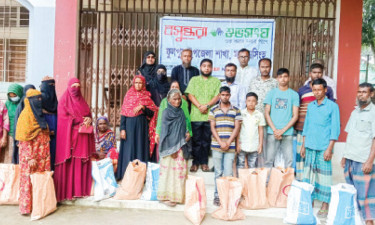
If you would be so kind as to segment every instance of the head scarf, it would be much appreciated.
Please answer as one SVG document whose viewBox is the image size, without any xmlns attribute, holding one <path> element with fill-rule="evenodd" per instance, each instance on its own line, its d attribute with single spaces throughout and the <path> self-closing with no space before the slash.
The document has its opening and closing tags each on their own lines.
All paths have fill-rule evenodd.
<svg viewBox="0 0 375 225">
<path fill-rule="evenodd" d="M 58 103 L 55 89 L 55 85 L 51 85 L 51 84 L 55 84 L 55 80 L 44 80 L 46 81 L 42 81 L 40 89 L 42 94 L 42 105 L 45 110 L 51 113 L 57 113 L 57 107 Z"/>
<path fill-rule="evenodd" d="M 180 150 L 182 146 L 186 144 L 185 136 L 187 131 L 185 115 L 180 105 L 179 107 L 174 107 L 168 102 L 167 108 L 163 111 L 162 116 L 161 135 L 160 133 L 159 151 L 160 157 L 163 157 L 171 155 L 176 152 Z M 181 92 L 175 89 L 172 89 L 168 94 L 168 98 Z"/>
<path fill-rule="evenodd" d="M 72 88 L 71 86 L 75 83 L 80 83 L 79 79 L 75 78 L 70 78 L 67 89 L 60 98 L 58 106 L 58 114 L 56 146 L 56 157 L 55 166 L 63 163 L 68 159 L 72 157 L 81 159 L 85 161 L 89 159 L 90 154 L 95 151 L 95 140 L 93 134 L 77 134 L 79 124 L 83 122 L 83 117 L 91 117 L 90 109 L 82 95 L 79 88 Z M 79 147 L 75 148 L 79 145 Z"/>
<path fill-rule="evenodd" d="M 26 97 L 28 97 L 24 99 L 24 104 L 25 106 L 19 117 L 17 125 L 16 134 L 16 140 L 21 141 L 30 141 L 36 138 L 42 130 L 48 130 L 47 123 L 43 116 L 42 111 L 41 92 L 34 89 L 27 90 Z"/>
<path fill-rule="evenodd" d="M 99 120 L 104 120 L 106 123 L 108 127 L 107 131 L 106 132 L 106 133 L 111 131 L 111 129 L 109 129 L 109 124 L 110 126 L 108 118 L 104 116 L 99 117 L 96 121 L 95 132 L 97 141 L 99 138 L 99 131 L 98 127 L 99 123 Z"/>
<path fill-rule="evenodd" d="M 151 94 L 145 89 L 146 83 L 145 78 L 140 75 L 136 75 L 133 80 L 133 85 L 128 91 L 124 98 L 124 99 L 121 111 L 121 115 L 128 117 L 134 117 L 138 116 L 142 114 L 142 109 L 136 115 L 133 111 L 134 108 L 140 105 L 142 105 L 146 107 L 154 112 L 154 114 L 149 123 L 149 128 L 150 150 L 150 155 L 152 155 L 154 149 L 155 143 L 155 138 L 154 140 L 155 135 L 156 121 L 157 116 L 158 108 L 154 103 L 151 98 Z M 135 81 L 138 77 L 142 80 L 143 86 L 141 90 L 137 91 L 134 86 Z"/>
<path fill-rule="evenodd" d="M 14 120 L 18 104 L 19 104 L 23 96 L 23 91 L 22 93 L 23 88 L 21 85 L 17 84 L 13 83 L 15 84 L 11 84 L 8 88 L 7 94 L 8 98 L 5 104 L 6 104 L 7 109 L 10 123 L 10 127 L 9 134 L 10 135 L 13 137 L 14 137 Z M 13 93 L 20 97 L 20 100 L 16 102 L 11 101 L 9 95 L 9 93 Z"/>
<path fill-rule="evenodd" d="M 90 110 L 90 109 L 84 98 L 81 93 L 80 88 L 72 88 L 71 86 L 76 83 L 80 83 L 79 79 L 75 78 L 71 78 L 68 83 L 68 85 L 67 89 L 62 96 L 60 100 L 60 104 L 63 104 L 63 107 L 68 111 L 70 115 L 77 118 L 81 118 L 85 116 L 87 117 L 87 116 L 91 117 Z"/>
<path fill-rule="evenodd" d="M 109 121 L 107 117 L 104 116 L 97 118 L 96 125 L 95 141 L 96 147 L 96 151 L 103 151 L 104 153 L 108 153 L 111 149 L 115 149 L 113 150 L 116 151 L 116 142 L 113 131 L 109 128 L 108 128 L 106 132 L 100 136 L 98 127 L 99 123 L 100 120 L 104 120 L 106 123 L 108 127 L 109 125 Z"/>
<path fill-rule="evenodd" d="M 14 121 L 14 133 L 16 133 L 16 129 L 18 121 L 18 119 L 20 115 L 24 108 L 24 101 L 26 97 L 26 92 L 30 89 L 35 89 L 35 86 L 31 84 L 27 84 L 29 85 L 25 85 L 23 89 L 23 94 L 20 102 L 17 107 L 15 114 Z"/>
<path fill-rule="evenodd" d="M 36 89 L 34 85 L 30 84 L 28 84 L 24 86 L 23 91 L 23 96 L 22 96 L 19 106 L 17 107 L 21 109 L 19 110 L 20 109 L 16 109 L 20 111 L 19 113 L 21 113 L 22 109 L 23 111 L 24 105 L 24 99 L 26 98 L 26 94 L 29 89 Z"/>
<path fill-rule="evenodd" d="M 152 78 L 155 77 L 156 73 L 156 67 L 157 63 L 156 62 L 156 58 L 154 64 L 150 65 L 146 63 L 147 57 L 147 56 L 152 55 L 155 57 L 156 57 L 156 55 L 155 53 L 151 51 L 148 51 L 144 53 L 143 60 L 141 67 L 140 66 L 139 70 L 141 73 L 146 79 L 146 83 L 149 83 Z"/>
<path fill-rule="evenodd" d="M 18 121 L 18 119 L 20 115 L 24 108 L 24 101 L 26 97 L 26 92 L 30 89 L 35 89 L 35 86 L 30 84 L 26 85 L 25 85 L 23 89 L 23 95 L 20 102 L 17 107 L 15 114 L 14 121 L 14 132 L 13 130 L 14 137 L 16 136 Z M 13 155 L 12 162 L 14 163 L 18 163 L 19 161 L 18 146 L 17 139 L 15 138 L 13 146 Z"/>
</svg>

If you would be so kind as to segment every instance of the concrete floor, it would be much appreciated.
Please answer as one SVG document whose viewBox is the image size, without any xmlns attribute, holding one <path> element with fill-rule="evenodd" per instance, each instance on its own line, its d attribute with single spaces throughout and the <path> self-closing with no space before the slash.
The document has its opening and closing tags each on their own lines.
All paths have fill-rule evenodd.
<svg viewBox="0 0 375 225">
<path fill-rule="evenodd" d="M 18 212 L 18 206 L 0 206 L 0 225 L 35 224 L 51 224 L 55 225 L 64 224 L 72 225 L 79 224 L 96 224 L 117 225 L 121 224 L 140 225 L 156 224 L 169 225 L 191 225 L 192 223 L 186 219 L 182 211 L 148 210 L 140 209 L 118 208 L 101 208 L 90 206 L 62 205 L 58 207 L 56 212 L 38 221 L 30 221 L 30 216 L 21 216 Z M 261 212 L 257 212 L 249 216 L 247 216 L 245 220 L 228 222 L 215 219 L 208 213 L 203 221 L 202 225 L 210 225 L 208 224 L 221 225 L 228 224 L 235 225 L 243 224 L 250 225 L 254 224 L 267 225 L 278 225 L 283 224 L 281 218 L 269 218 L 274 215 L 268 215 L 268 217 L 264 217 Z M 344 146 L 343 143 L 337 143 L 335 147 L 335 153 L 332 160 L 333 172 L 333 185 L 344 181 L 343 170 L 340 166 L 341 154 Z M 315 207 L 319 209 L 320 203 L 316 201 Z M 208 184 L 213 178 L 210 179 L 205 179 Z M 323 225 L 325 221 L 321 221 Z M 201 175 L 200 173 L 195 175 Z M 204 176 L 210 176 L 208 174 Z"/>
<path fill-rule="evenodd" d="M 0 206 L 0 225 L 7 225 L 43 224 L 63 225 L 67 224 L 72 225 L 85 224 L 94 225 L 98 224 L 113 225 L 127 224 L 134 225 L 146 225 L 150 224 L 171 225 L 191 225 L 192 223 L 185 218 L 183 212 L 160 211 L 152 210 L 120 209 L 114 209 L 94 208 L 74 206 L 60 206 L 56 212 L 38 221 L 30 221 L 30 216 L 21 216 L 18 212 L 18 206 Z M 283 224 L 281 219 L 254 217 L 248 217 L 244 220 L 240 221 L 234 221 L 228 222 L 215 219 L 208 214 L 207 214 L 203 221 L 202 225 L 208 225 L 212 224 L 217 225 L 240 225 L 244 224 L 249 225 L 279 225 Z"/>
</svg>

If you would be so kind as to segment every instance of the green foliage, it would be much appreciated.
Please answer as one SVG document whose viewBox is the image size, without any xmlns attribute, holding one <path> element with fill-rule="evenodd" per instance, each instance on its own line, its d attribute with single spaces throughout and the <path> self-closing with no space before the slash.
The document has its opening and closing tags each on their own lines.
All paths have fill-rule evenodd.
<svg viewBox="0 0 375 225">
<path fill-rule="evenodd" d="M 362 45 L 371 47 L 370 48 L 375 56 L 375 0 L 364 0 L 363 3 L 363 14 L 362 35 Z"/>
</svg>

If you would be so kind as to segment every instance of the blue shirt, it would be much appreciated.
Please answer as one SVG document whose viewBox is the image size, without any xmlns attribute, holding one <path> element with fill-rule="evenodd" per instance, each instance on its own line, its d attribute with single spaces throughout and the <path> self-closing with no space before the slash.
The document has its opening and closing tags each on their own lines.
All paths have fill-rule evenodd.
<svg viewBox="0 0 375 225">
<path fill-rule="evenodd" d="M 287 91 L 283 91 L 278 88 L 275 88 L 268 92 L 263 103 L 271 106 L 270 115 L 272 121 L 276 129 L 283 129 L 289 122 L 292 118 L 293 114 L 293 106 L 299 107 L 299 96 L 297 92 L 289 88 Z M 292 135 L 294 130 L 293 126 L 287 130 L 283 135 Z M 266 132 L 269 134 L 273 134 L 272 128 L 268 127 Z"/>
<path fill-rule="evenodd" d="M 307 112 L 302 135 L 305 136 L 305 147 L 314 150 L 326 150 L 329 144 L 330 140 L 338 140 L 340 132 L 340 116 L 339 109 L 338 105 L 334 102 L 330 100 L 326 97 L 319 106 L 316 99 L 308 105 Z"/>
</svg>

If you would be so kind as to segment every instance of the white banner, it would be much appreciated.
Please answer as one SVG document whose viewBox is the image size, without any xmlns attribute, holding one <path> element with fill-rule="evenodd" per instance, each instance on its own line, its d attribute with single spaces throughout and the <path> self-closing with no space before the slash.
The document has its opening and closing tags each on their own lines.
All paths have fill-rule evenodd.
<svg viewBox="0 0 375 225">
<path fill-rule="evenodd" d="M 232 62 L 238 65 L 237 55 L 239 50 L 243 48 L 250 50 L 250 58 L 249 65 L 258 69 L 258 61 L 262 58 L 268 58 L 273 59 L 274 40 L 275 28 L 275 21 L 272 19 L 237 19 L 215 18 L 200 18 L 178 17 L 162 17 L 160 20 L 159 63 L 165 65 L 168 71 L 168 75 L 170 75 L 173 67 L 181 64 L 180 54 L 184 48 L 191 48 L 193 52 L 193 56 L 192 65 L 199 68 L 200 61 L 205 58 L 210 58 L 213 62 L 213 75 L 219 78 L 224 78 L 224 68 L 227 63 Z"/>
</svg>

